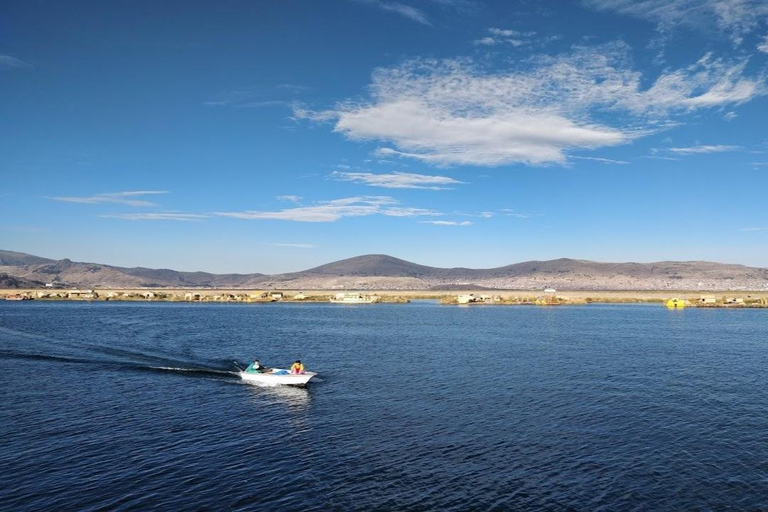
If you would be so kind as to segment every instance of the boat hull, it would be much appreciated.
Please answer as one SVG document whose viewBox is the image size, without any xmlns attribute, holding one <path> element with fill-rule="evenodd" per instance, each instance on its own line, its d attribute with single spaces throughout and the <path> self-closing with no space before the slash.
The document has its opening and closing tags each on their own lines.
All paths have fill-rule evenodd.
<svg viewBox="0 0 768 512">
<path fill-rule="evenodd" d="M 279 375 L 272 372 L 266 373 L 240 372 L 240 376 L 242 380 L 264 386 L 295 386 L 304 387 L 317 374 L 313 372 L 306 372 L 302 374 L 289 374 Z"/>
</svg>

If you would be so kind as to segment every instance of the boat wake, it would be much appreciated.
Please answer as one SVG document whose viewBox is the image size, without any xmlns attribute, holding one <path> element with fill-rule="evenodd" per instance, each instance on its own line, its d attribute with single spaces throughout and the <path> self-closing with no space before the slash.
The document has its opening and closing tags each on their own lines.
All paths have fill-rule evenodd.
<svg viewBox="0 0 768 512">
<path fill-rule="evenodd" d="M 0 359 L 35 361 L 45 363 L 59 363 L 66 364 L 87 365 L 112 371 L 137 371 L 184 374 L 190 376 L 207 377 L 238 378 L 238 371 L 232 368 L 228 368 L 198 365 L 183 361 L 166 361 L 161 365 L 152 365 L 136 362 L 95 358 L 88 358 L 57 355 L 0 350 Z"/>
<path fill-rule="evenodd" d="M 194 377 L 238 378 L 238 369 L 233 365 L 232 358 L 199 361 L 191 354 L 183 354 L 188 357 L 178 358 L 175 354 L 139 347 L 129 349 L 69 339 L 58 339 L 50 336 L 28 333 L 20 330 L 4 327 L 0 329 L 0 360 L 18 360 L 33 363 L 79 365 L 98 371 L 102 370 L 117 371 L 137 371 L 179 374 Z"/>
</svg>

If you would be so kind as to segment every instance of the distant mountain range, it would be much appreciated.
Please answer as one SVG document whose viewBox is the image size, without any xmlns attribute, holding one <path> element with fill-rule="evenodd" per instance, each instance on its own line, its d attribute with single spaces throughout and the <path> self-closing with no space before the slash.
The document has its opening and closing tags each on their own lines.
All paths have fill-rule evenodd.
<svg viewBox="0 0 768 512">
<path fill-rule="evenodd" d="M 73 262 L 67 259 L 54 260 L 12 251 L 0 251 L 0 287 L 13 288 L 40 287 L 49 282 L 62 287 L 92 288 L 213 288 L 327 290 L 341 289 L 368 290 L 492 289 L 534 290 L 548 287 L 576 290 L 768 290 L 768 269 L 708 262 L 604 263 L 584 260 L 564 259 L 524 262 L 491 269 L 439 268 L 420 265 L 386 255 L 364 255 L 331 263 L 300 272 L 273 275 L 257 274 L 214 274 L 203 272 L 183 272 L 166 269 L 126 268 L 101 264 Z"/>
</svg>

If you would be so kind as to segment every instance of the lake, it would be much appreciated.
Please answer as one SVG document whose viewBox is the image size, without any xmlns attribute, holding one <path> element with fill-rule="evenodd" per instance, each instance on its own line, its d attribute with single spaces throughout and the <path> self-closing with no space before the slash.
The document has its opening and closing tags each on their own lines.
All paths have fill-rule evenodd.
<svg viewBox="0 0 768 512">
<path fill-rule="evenodd" d="M 595 305 L 552 308 L 487 306 L 456 307 L 421 301 L 406 305 L 94 303 L 90 302 L 0 302 L 0 490 L 0 508 L 11 510 L 283 509 L 336 510 L 752 510 L 768 508 L 768 310 L 667 309 L 657 305 Z M 256 356 L 266 365 L 286 367 L 297 357 L 320 376 L 306 389 L 256 387 L 238 379 L 233 361 L 245 365 Z"/>
</svg>

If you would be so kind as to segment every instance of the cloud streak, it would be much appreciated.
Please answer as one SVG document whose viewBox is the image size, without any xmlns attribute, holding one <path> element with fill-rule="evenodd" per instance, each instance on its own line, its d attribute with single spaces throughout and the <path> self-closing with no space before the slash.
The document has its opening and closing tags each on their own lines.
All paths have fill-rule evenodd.
<svg viewBox="0 0 768 512">
<path fill-rule="evenodd" d="M 605 164 L 626 165 L 631 163 L 627 161 L 611 159 L 599 157 L 591 157 L 575 156 L 571 156 L 572 159 L 585 160 L 594 161 Z"/>
<path fill-rule="evenodd" d="M 92 196 L 61 196 L 51 197 L 52 200 L 63 202 L 86 204 L 119 204 L 137 207 L 157 206 L 156 203 L 143 199 L 133 199 L 136 197 L 151 195 L 167 194 L 167 191 L 126 191 L 122 192 L 97 194 Z"/>
<path fill-rule="evenodd" d="M 0 68 L 16 68 L 29 67 L 29 64 L 17 58 L 13 57 L 9 55 L 0 55 Z"/>
<path fill-rule="evenodd" d="M 397 200 L 387 196 L 359 196 L 319 202 L 311 206 L 302 206 L 273 211 L 214 212 L 216 216 L 254 220 L 278 220 L 315 223 L 328 222 L 334 222 L 347 217 L 360 217 L 376 215 L 399 217 L 439 216 L 443 214 L 429 209 L 405 207 L 400 206 Z"/>
<path fill-rule="evenodd" d="M 334 131 L 354 141 L 376 141 L 383 145 L 376 151 L 379 156 L 409 158 L 440 166 L 451 165 L 497 166 L 519 163 L 533 165 L 566 163 L 568 150 L 587 150 L 624 144 L 669 124 L 675 116 L 706 108 L 742 104 L 766 92 L 764 77 L 750 78 L 745 76 L 746 60 L 727 62 L 708 54 L 687 68 L 666 71 L 650 81 L 628 65 L 631 60 L 629 47 L 621 42 L 595 47 L 577 47 L 570 53 L 554 57 L 542 56 L 514 70 L 491 71 L 469 59 L 438 60 L 414 59 L 394 68 L 375 70 L 368 101 L 344 101 L 330 110 L 314 112 L 299 108 L 294 110 L 295 117 L 320 122 L 332 122 Z M 606 119 L 605 112 L 611 112 L 612 127 L 596 120 Z"/>
<path fill-rule="evenodd" d="M 434 225 L 441 226 L 469 226 L 475 223 L 468 221 L 421 221 L 421 223 Z"/>
<path fill-rule="evenodd" d="M 763 53 L 768 53 L 768 35 L 766 35 L 763 39 L 763 40 L 757 47 L 758 51 L 762 52 Z"/>
<path fill-rule="evenodd" d="M 677 147 L 669 148 L 669 151 L 678 154 L 684 155 L 717 153 L 724 152 L 736 151 L 740 149 L 740 146 L 724 145 L 697 145 L 699 146 L 683 147 Z"/>
<path fill-rule="evenodd" d="M 430 22 L 423 11 L 408 5 L 399 2 L 386 0 L 356 0 L 360 2 L 375 6 L 381 10 L 394 13 L 421 24 L 431 26 Z"/>
<path fill-rule="evenodd" d="M 660 31 L 667 31 L 679 25 L 683 25 L 706 28 L 714 27 L 730 35 L 734 42 L 740 44 L 745 36 L 758 28 L 768 15 L 768 4 L 763 0 L 599 0 L 583 0 L 583 4 L 593 9 L 611 11 L 657 23 Z"/>
<path fill-rule="evenodd" d="M 113 218 L 134 221 L 171 221 L 194 222 L 199 222 L 209 217 L 208 215 L 198 214 L 193 214 L 173 212 L 152 212 L 150 213 L 133 213 L 125 214 L 99 215 L 103 218 Z"/>
<path fill-rule="evenodd" d="M 541 39 L 532 39 L 538 34 L 533 31 L 522 31 L 507 29 L 493 28 L 489 28 L 488 32 L 490 35 L 474 41 L 473 44 L 487 46 L 508 45 L 516 47 L 526 46 L 541 42 L 547 42 L 560 38 L 557 36 Z"/>
<path fill-rule="evenodd" d="M 274 197 L 278 200 L 281 201 L 296 203 L 300 203 L 303 198 L 301 196 L 293 195 L 282 195 Z"/>
<path fill-rule="evenodd" d="M 451 185 L 459 185 L 465 183 L 449 177 L 443 176 L 425 175 L 410 173 L 396 172 L 388 174 L 381 174 L 357 172 L 343 172 L 335 171 L 331 175 L 335 180 L 354 182 L 370 186 L 393 189 L 415 189 L 438 190 L 449 190 Z"/>
</svg>

